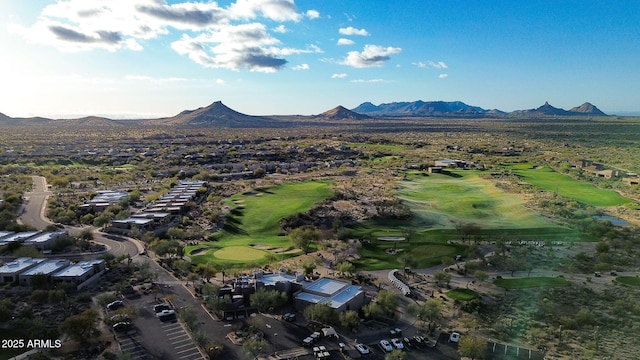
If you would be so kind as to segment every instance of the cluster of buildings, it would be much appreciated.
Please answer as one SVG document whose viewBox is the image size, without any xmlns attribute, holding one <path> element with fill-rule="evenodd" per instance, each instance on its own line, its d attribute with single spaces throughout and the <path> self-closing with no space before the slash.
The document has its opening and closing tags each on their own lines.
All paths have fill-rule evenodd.
<svg viewBox="0 0 640 360">
<path fill-rule="evenodd" d="M 172 219 L 183 212 L 186 207 L 188 202 L 197 199 L 199 189 L 207 184 L 205 181 L 182 181 L 168 193 L 156 201 L 149 205 L 142 211 L 132 215 L 128 218 L 119 220 L 113 220 L 108 229 L 108 232 L 129 235 L 134 228 L 142 232 L 150 231 L 169 224 Z"/>
<path fill-rule="evenodd" d="M 57 239 L 63 236 L 68 236 L 67 231 L 45 232 L 36 231 L 22 232 L 16 232 L 0 231 L 0 246 L 5 246 L 16 243 L 26 246 L 30 246 L 44 252 L 50 249 L 52 243 Z"/>
<path fill-rule="evenodd" d="M 230 295 L 232 299 L 231 305 L 223 317 L 235 317 L 238 313 L 244 314 L 245 310 L 244 305 L 248 305 L 250 295 L 258 289 L 263 288 L 285 292 L 297 311 L 303 311 L 307 306 L 320 303 L 327 304 L 338 312 L 344 312 L 350 310 L 358 311 L 365 303 L 365 293 L 362 287 L 343 281 L 329 278 L 321 278 L 314 281 L 307 281 L 302 274 L 290 275 L 283 272 L 277 273 L 265 273 L 261 271 L 256 271 L 253 276 L 242 276 L 236 279 L 221 289 L 221 295 Z"/>
<path fill-rule="evenodd" d="M 0 266 L 0 284 L 18 284 L 22 286 L 30 286 L 34 276 L 39 275 L 44 275 L 53 286 L 62 283 L 70 283 L 80 289 L 90 284 L 101 276 L 106 270 L 106 262 L 102 259 L 97 259 L 72 263 L 68 260 L 22 257 L 6 263 Z"/>
<path fill-rule="evenodd" d="M 583 159 L 578 161 L 571 163 L 573 167 L 579 168 L 586 172 L 589 172 L 593 174 L 598 177 L 601 177 L 609 179 L 616 178 L 624 178 L 626 182 L 630 185 L 636 185 L 640 184 L 640 178 L 638 174 L 626 172 L 618 169 L 607 169 L 605 165 L 594 162 L 590 160 Z"/>
<path fill-rule="evenodd" d="M 126 192 L 122 191 L 105 190 L 96 191 L 98 195 L 92 198 L 88 203 L 80 205 L 79 208 L 87 212 L 90 211 L 101 211 L 105 210 L 109 206 L 117 204 L 121 201 L 127 198 L 130 195 Z"/>
</svg>

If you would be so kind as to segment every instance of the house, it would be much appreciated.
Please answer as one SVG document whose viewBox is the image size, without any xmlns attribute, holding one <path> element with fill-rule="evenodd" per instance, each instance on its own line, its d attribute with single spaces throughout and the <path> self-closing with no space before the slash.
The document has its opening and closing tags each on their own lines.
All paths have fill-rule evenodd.
<svg viewBox="0 0 640 360">
<path fill-rule="evenodd" d="M 470 163 L 461 160 L 441 159 L 440 160 L 436 160 L 434 164 L 436 167 L 449 168 L 456 168 L 467 169 L 470 167 Z"/>
<path fill-rule="evenodd" d="M 31 231 L 29 232 L 24 232 L 14 233 L 4 237 L 0 240 L 0 246 L 9 245 L 7 244 L 14 243 L 22 243 L 26 241 L 28 239 L 38 234 L 40 232 L 36 231 Z"/>
<path fill-rule="evenodd" d="M 50 279 L 51 275 L 65 267 L 69 266 L 70 260 L 54 259 L 44 261 L 24 272 L 19 275 L 19 284 L 25 286 L 30 285 L 31 279 L 34 275 L 41 274 L 46 275 Z"/>
<path fill-rule="evenodd" d="M 23 245 L 30 246 L 42 251 L 51 247 L 51 244 L 57 239 L 63 236 L 67 236 L 69 232 L 65 231 L 59 231 L 55 232 L 44 232 L 36 235 L 24 241 Z"/>
<path fill-rule="evenodd" d="M 76 285 L 78 290 L 79 289 L 89 284 L 102 275 L 106 270 L 106 263 L 104 259 L 96 259 L 92 260 L 79 262 L 62 269 L 52 275 L 52 279 L 55 284 L 66 282 L 72 283 Z"/>
<path fill-rule="evenodd" d="M 334 279 L 326 278 L 321 278 L 311 283 L 304 284 L 302 289 L 294 295 L 294 305 L 297 310 L 301 311 L 309 305 L 320 303 L 326 303 L 332 308 L 339 312 L 351 310 L 357 311 L 364 305 L 365 299 L 365 293 L 361 287 L 349 283 Z"/>
<path fill-rule="evenodd" d="M 30 258 L 26 257 L 24 258 L 18 258 L 14 260 L 7 263 L 0 267 L 0 284 L 5 284 L 12 283 L 18 281 L 19 275 L 24 272 L 36 266 L 45 260 L 41 258 Z"/>
</svg>

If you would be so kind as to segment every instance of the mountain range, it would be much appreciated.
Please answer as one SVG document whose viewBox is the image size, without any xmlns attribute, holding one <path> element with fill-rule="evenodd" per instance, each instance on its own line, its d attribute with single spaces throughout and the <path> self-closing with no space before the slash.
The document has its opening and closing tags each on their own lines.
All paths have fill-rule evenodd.
<svg viewBox="0 0 640 360">
<path fill-rule="evenodd" d="M 535 109 L 523 110 L 518 110 L 511 113 L 506 113 L 496 109 L 488 110 L 475 106 L 471 106 L 459 101 L 452 102 L 436 101 L 431 101 L 427 102 L 419 100 L 412 102 L 400 102 L 384 103 L 377 106 L 369 102 L 362 103 L 351 111 L 371 116 L 381 116 L 385 117 L 394 116 L 449 116 L 472 115 L 516 115 L 547 116 L 551 115 L 556 116 L 578 116 L 582 115 L 599 116 L 606 116 L 606 114 L 593 105 L 587 102 L 577 107 L 567 110 L 553 107 L 547 102 L 543 105 Z"/>
<path fill-rule="evenodd" d="M 193 110 L 185 110 L 174 116 L 156 119 L 126 120 L 114 120 L 102 117 L 91 116 L 75 119 L 61 119 L 57 120 L 40 117 L 24 118 L 14 118 L 0 113 L 0 125 L 9 125 L 22 126 L 26 125 L 53 126 L 118 127 L 129 125 L 231 128 L 285 127 L 291 124 L 291 118 L 301 122 L 306 121 L 364 120 L 385 117 L 452 117 L 456 116 L 469 117 L 502 117 L 507 118 L 516 117 L 579 116 L 607 116 L 595 106 L 587 102 L 577 107 L 567 110 L 551 106 L 548 102 L 538 108 L 507 113 L 497 110 L 486 110 L 476 106 L 471 106 L 459 101 L 452 102 L 436 101 L 393 102 L 375 105 L 367 101 L 350 110 L 341 105 L 320 114 L 312 116 L 289 116 L 287 121 L 283 121 L 281 116 L 253 116 L 241 113 L 226 106 L 220 101 L 216 101 L 210 105 Z"/>
</svg>

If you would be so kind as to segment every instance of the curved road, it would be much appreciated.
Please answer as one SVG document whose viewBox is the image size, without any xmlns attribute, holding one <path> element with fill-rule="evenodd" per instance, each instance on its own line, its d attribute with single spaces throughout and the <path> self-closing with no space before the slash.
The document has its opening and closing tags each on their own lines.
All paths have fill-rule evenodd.
<svg viewBox="0 0 640 360">
<path fill-rule="evenodd" d="M 45 217 L 45 213 L 47 204 L 46 200 L 53 193 L 48 190 L 46 178 L 41 176 L 33 176 L 33 187 L 32 191 L 25 194 L 25 199 L 22 213 L 18 219 L 18 223 L 24 224 L 32 227 L 38 230 L 43 230 L 54 223 Z M 89 228 L 94 235 L 94 241 L 107 246 L 110 253 L 116 256 L 124 255 L 128 254 L 132 257 L 137 255 L 140 251 L 135 242 L 126 238 L 107 235 L 97 231 L 95 227 L 78 227 L 64 226 L 71 236 L 79 236 L 82 231 Z"/>
</svg>

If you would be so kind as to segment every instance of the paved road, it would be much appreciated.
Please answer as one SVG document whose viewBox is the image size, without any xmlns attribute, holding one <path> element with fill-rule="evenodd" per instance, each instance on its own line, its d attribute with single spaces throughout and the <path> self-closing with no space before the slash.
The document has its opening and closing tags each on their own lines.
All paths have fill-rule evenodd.
<svg viewBox="0 0 640 360">
<path fill-rule="evenodd" d="M 33 187 L 31 192 L 25 193 L 25 200 L 22 214 L 18 217 L 18 222 L 27 225 L 31 226 L 39 230 L 42 230 L 53 223 L 45 217 L 46 204 L 46 200 L 52 193 L 48 191 L 46 179 L 41 176 L 33 176 Z"/>
</svg>

